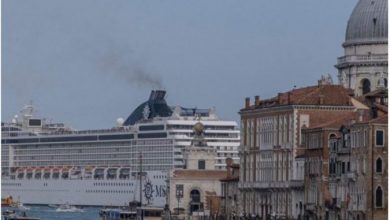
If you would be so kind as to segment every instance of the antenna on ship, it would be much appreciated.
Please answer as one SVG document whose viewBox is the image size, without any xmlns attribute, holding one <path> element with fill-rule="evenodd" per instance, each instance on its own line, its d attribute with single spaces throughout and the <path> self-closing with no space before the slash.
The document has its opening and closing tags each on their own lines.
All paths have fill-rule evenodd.
<svg viewBox="0 0 390 220">
<path fill-rule="evenodd" d="M 22 116 L 28 118 L 32 117 L 32 115 L 34 111 L 33 103 L 31 99 L 28 104 L 24 106 L 24 107 L 20 112 L 24 115 Z"/>
<path fill-rule="evenodd" d="M 139 155 L 140 163 L 139 161 L 140 165 L 139 167 L 140 169 L 139 173 L 140 185 L 140 204 L 142 208 L 142 153 L 140 150 L 139 154 L 141 155 Z"/>
</svg>

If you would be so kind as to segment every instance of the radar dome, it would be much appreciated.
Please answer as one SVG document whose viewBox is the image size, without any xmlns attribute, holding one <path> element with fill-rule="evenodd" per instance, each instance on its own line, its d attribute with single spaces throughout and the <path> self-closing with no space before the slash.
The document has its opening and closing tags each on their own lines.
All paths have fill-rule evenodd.
<svg viewBox="0 0 390 220">
<path fill-rule="evenodd" d="M 116 121 L 116 123 L 118 127 L 123 126 L 124 120 L 123 118 L 118 118 Z"/>
</svg>

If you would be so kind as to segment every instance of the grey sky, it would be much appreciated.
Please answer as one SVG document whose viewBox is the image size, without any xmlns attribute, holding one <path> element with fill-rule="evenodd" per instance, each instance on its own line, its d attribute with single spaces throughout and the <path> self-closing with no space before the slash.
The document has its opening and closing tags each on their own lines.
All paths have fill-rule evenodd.
<svg viewBox="0 0 390 220">
<path fill-rule="evenodd" d="M 167 100 L 169 104 L 203 108 L 214 106 L 222 119 L 239 120 L 238 111 L 243 105 L 245 97 L 258 95 L 262 98 L 268 98 L 281 91 L 290 90 L 295 84 L 299 87 L 314 84 L 322 74 L 331 73 L 336 81 L 336 70 L 333 66 L 337 57 L 343 54 L 341 45 L 344 39 L 346 23 L 357 0 L 297 0 L 271 1 L 261 0 L 245 1 L 211 0 L 178 1 L 81 0 L 36 0 L 32 1 L 16 0 L 2 0 L 2 121 L 8 121 L 31 99 L 41 116 L 61 122 L 78 129 L 107 128 L 114 126 L 117 117 L 126 118 L 135 107 L 148 98 L 151 89 L 161 87 L 167 90 Z"/>
</svg>

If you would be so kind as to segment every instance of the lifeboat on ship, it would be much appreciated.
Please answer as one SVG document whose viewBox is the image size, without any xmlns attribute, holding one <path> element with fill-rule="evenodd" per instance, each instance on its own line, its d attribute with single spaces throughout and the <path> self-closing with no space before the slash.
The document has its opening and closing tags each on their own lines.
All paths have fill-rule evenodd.
<svg viewBox="0 0 390 220">
<path fill-rule="evenodd" d="M 42 170 L 39 166 L 39 168 L 35 169 L 34 175 L 34 179 L 41 179 L 42 175 Z"/>
<path fill-rule="evenodd" d="M 81 177 L 82 172 L 81 174 L 81 168 L 79 167 L 73 167 L 70 171 L 70 179 L 80 179 Z"/>
<path fill-rule="evenodd" d="M 66 167 L 62 169 L 61 176 L 62 179 L 69 179 L 69 172 L 70 168 L 68 167 Z"/>
<path fill-rule="evenodd" d="M 97 167 L 99 168 L 95 168 L 94 173 L 94 174 L 93 178 L 96 179 L 104 179 L 104 174 L 105 168 L 103 167 Z"/>
<path fill-rule="evenodd" d="M 16 172 L 16 178 L 19 179 L 23 179 L 25 175 L 25 172 L 26 168 L 22 167 L 21 167 L 17 169 Z"/>
<path fill-rule="evenodd" d="M 43 174 L 43 178 L 46 179 L 50 179 L 51 169 L 50 167 L 46 167 L 45 169 L 44 167 Z"/>
<path fill-rule="evenodd" d="M 32 179 L 33 177 L 33 170 L 35 169 L 31 168 L 27 168 L 26 173 L 26 178 L 28 179 Z"/>
<path fill-rule="evenodd" d="M 86 168 L 85 166 L 84 173 L 84 177 L 88 179 L 91 179 L 93 175 L 93 169 L 96 167 L 92 166 L 87 166 Z"/>
<path fill-rule="evenodd" d="M 60 168 L 58 167 L 54 168 L 53 167 L 52 175 L 52 179 L 59 179 L 60 175 Z"/>
</svg>

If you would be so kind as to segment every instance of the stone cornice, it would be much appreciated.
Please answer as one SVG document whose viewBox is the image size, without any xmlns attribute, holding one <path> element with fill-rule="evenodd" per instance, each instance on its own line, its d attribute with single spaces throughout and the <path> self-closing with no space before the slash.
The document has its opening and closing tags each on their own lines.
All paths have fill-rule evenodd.
<svg viewBox="0 0 390 220">
<path fill-rule="evenodd" d="M 313 109 L 322 110 L 337 110 L 348 111 L 353 110 L 356 108 L 353 106 L 340 106 L 320 105 L 285 105 L 281 106 L 277 106 L 273 107 L 266 108 L 268 107 L 253 109 L 243 109 L 238 113 L 242 116 L 251 115 L 255 113 L 272 113 L 288 111 L 297 110 L 309 110 Z"/>
</svg>

